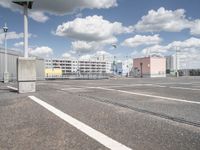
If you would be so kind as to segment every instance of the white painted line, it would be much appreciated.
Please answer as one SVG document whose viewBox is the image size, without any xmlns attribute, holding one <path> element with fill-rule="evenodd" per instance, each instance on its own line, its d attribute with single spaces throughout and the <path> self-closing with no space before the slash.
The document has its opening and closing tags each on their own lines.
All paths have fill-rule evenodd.
<svg viewBox="0 0 200 150">
<path fill-rule="evenodd" d="M 18 89 L 14 87 L 8 86 L 7 87 L 7 88 L 17 91 L 18 91 Z"/>
<path fill-rule="evenodd" d="M 85 124 L 81 122 L 76 119 L 52 106 L 45 102 L 33 96 L 29 96 L 29 98 L 33 100 L 35 102 L 42 106 L 57 116 L 73 126 L 87 135 L 100 143 L 106 147 L 112 150 L 131 150 L 131 148 L 129 148 L 122 144 L 116 141 L 105 135 Z"/>
<path fill-rule="evenodd" d="M 180 89 L 187 90 L 200 91 L 200 89 L 195 88 L 191 88 L 179 87 L 171 87 L 169 88 L 176 89 Z"/>
<path fill-rule="evenodd" d="M 200 104 L 200 102 L 193 101 L 181 99 L 166 97 L 153 95 L 140 93 L 125 91 L 121 90 L 111 89 L 100 87 L 95 87 L 98 89 L 106 90 L 111 91 L 115 91 L 123 93 L 135 95 L 149 97 L 163 99 L 171 101 L 183 102 L 187 103 L 196 104 Z"/>
<path fill-rule="evenodd" d="M 114 86 L 116 85 L 108 86 L 103 86 L 109 88 L 114 88 L 127 87 L 132 87 L 145 86 L 159 87 L 167 87 L 165 86 L 154 84 L 130 84 L 128 85 L 118 85 Z"/>
<path fill-rule="evenodd" d="M 64 88 L 60 90 L 80 90 L 85 88 L 80 87 L 82 88 L 78 87 L 80 88 Z"/>
<path fill-rule="evenodd" d="M 163 88 L 167 86 L 158 85 L 154 84 L 153 84 L 150 86 L 157 87 L 163 87 Z"/>
</svg>

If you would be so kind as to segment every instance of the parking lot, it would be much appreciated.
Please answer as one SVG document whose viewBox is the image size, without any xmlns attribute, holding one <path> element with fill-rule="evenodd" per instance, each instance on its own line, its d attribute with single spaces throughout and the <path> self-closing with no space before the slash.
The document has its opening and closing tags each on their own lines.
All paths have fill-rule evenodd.
<svg viewBox="0 0 200 150">
<path fill-rule="evenodd" d="M 18 94 L 16 91 L 16 83 L 12 83 L 6 84 L 0 83 L 0 149 L 5 150 L 36 150 L 94 150 L 115 149 L 124 150 L 128 149 L 139 150 L 200 150 L 200 78 L 192 78 L 182 77 L 180 78 L 135 79 L 119 79 L 97 80 L 57 80 L 41 81 L 37 82 L 37 92 L 28 94 Z"/>
</svg>

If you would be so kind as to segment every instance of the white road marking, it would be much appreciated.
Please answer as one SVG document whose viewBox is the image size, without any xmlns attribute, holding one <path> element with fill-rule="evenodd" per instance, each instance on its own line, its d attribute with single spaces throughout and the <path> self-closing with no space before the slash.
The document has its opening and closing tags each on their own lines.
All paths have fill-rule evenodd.
<svg viewBox="0 0 200 150">
<path fill-rule="evenodd" d="M 52 106 L 45 102 L 33 96 L 29 96 L 29 98 L 33 100 L 35 102 L 42 106 L 57 116 L 73 126 L 87 135 L 100 143 L 106 147 L 112 150 L 131 150 L 131 148 L 127 147 L 124 145 L 116 141 L 105 135 L 85 124 L 65 113 Z"/>
<path fill-rule="evenodd" d="M 93 88 L 105 90 L 111 91 L 115 91 L 128 94 L 142 96 L 156 98 L 163 99 L 171 101 L 183 102 L 187 103 L 196 104 L 200 104 L 200 102 L 193 101 L 181 99 L 166 97 L 161 96 L 146 94 L 140 93 L 132 92 L 121 90 L 111 89 L 100 87 L 93 87 Z"/>
<path fill-rule="evenodd" d="M 85 88 L 79 87 L 77 88 L 64 88 L 60 90 L 80 90 Z"/>
<path fill-rule="evenodd" d="M 163 87 L 163 88 L 167 86 L 158 85 L 156 84 L 152 84 L 151 86 L 156 87 Z"/>
<path fill-rule="evenodd" d="M 168 88 L 177 89 L 190 90 L 196 91 L 200 91 L 200 89 L 195 88 L 191 88 L 179 87 L 170 87 Z"/>
<path fill-rule="evenodd" d="M 8 86 L 7 87 L 7 88 L 17 91 L 18 91 L 18 89 L 14 87 Z"/>
</svg>

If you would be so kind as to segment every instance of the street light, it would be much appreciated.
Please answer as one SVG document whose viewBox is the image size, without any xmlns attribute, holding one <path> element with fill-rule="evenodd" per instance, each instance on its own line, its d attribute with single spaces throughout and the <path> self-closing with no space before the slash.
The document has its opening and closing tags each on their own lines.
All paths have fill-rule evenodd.
<svg viewBox="0 0 200 150">
<path fill-rule="evenodd" d="M 36 73 L 36 59 L 34 58 L 28 58 L 28 9 L 32 9 L 33 1 L 34 0 L 13 0 L 12 2 L 23 7 L 24 11 L 24 57 L 18 57 L 17 62 L 17 75 L 18 87 L 18 91 L 19 93 L 23 93 L 36 92 L 36 82 L 35 82 L 37 78 Z"/>
<path fill-rule="evenodd" d="M 7 36 L 8 28 L 6 22 L 5 25 L 3 28 L 3 30 L 5 34 L 5 44 L 4 42 L 5 46 L 5 56 L 4 54 L 5 60 L 5 64 L 4 77 L 4 83 L 8 83 L 9 81 L 9 75 L 7 65 Z"/>
<path fill-rule="evenodd" d="M 24 7 L 24 57 L 27 58 L 28 58 L 28 9 L 32 9 L 33 1 L 34 0 L 14 0 L 13 3 L 17 4 Z"/>
<path fill-rule="evenodd" d="M 175 53 L 176 61 L 176 77 L 179 77 L 178 64 L 178 52 L 179 52 L 181 51 L 177 49 L 179 48 L 175 47 L 175 51 L 176 55 Z"/>
</svg>

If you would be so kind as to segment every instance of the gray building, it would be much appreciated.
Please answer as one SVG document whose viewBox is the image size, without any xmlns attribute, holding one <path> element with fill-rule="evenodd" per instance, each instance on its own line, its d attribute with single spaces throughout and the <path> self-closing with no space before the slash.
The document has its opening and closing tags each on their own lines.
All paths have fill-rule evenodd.
<svg viewBox="0 0 200 150">
<path fill-rule="evenodd" d="M 17 59 L 18 57 L 22 57 L 23 55 L 22 53 L 18 51 L 8 50 L 8 71 L 10 76 L 10 80 L 12 81 L 16 81 L 17 77 L 16 72 L 17 63 Z M 37 80 L 44 80 L 45 78 L 44 67 L 45 69 L 44 60 L 45 59 L 37 58 L 36 59 L 36 66 L 37 76 Z M 0 81 L 3 81 L 3 77 L 5 65 L 4 50 L 4 48 L 0 48 Z"/>
</svg>

